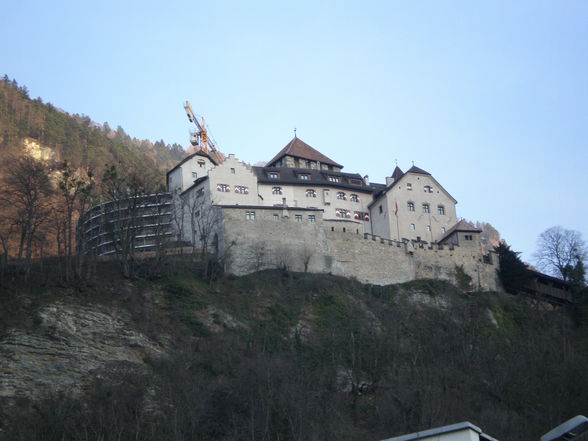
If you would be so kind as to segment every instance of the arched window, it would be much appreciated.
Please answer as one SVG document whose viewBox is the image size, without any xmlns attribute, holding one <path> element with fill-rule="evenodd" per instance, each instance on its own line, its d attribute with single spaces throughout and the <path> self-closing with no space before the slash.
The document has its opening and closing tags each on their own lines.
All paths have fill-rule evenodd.
<svg viewBox="0 0 588 441">
<path fill-rule="evenodd" d="M 432 193 L 433 191 L 432 192 L 432 187 L 428 185 L 427 185 L 425 186 L 424 187 L 424 192 L 427 193 Z"/>
<path fill-rule="evenodd" d="M 337 199 L 342 200 L 346 200 L 346 196 L 344 192 L 338 192 L 337 195 Z"/>
<path fill-rule="evenodd" d="M 282 188 L 280 187 L 273 187 L 272 190 L 272 194 L 277 195 L 282 195 Z"/>
<path fill-rule="evenodd" d="M 359 202 L 359 198 L 357 194 L 351 194 L 350 197 L 350 201 L 355 202 Z"/>
<path fill-rule="evenodd" d="M 442 205 L 438 205 L 438 214 L 441 215 L 445 215 L 445 207 Z"/>
<path fill-rule="evenodd" d="M 413 202 L 409 202 L 408 201 L 407 206 L 408 211 L 414 212 L 415 210 L 415 206 Z"/>
<path fill-rule="evenodd" d="M 306 197 L 312 197 L 316 198 L 316 191 L 313 189 L 309 189 L 307 190 L 306 191 Z"/>
<path fill-rule="evenodd" d="M 217 191 L 224 192 L 230 192 L 230 186 L 226 184 L 218 184 L 217 187 Z"/>
<path fill-rule="evenodd" d="M 423 203 L 422 205 L 422 209 L 423 213 L 430 213 L 430 207 L 428 203 Z"/>
<path fill-rule="evenodd" d="M 235 193 L 240 194 L 248 194 L 249 192 L 248 187 L 244 186 L 235 186 Z"/>
</svg>

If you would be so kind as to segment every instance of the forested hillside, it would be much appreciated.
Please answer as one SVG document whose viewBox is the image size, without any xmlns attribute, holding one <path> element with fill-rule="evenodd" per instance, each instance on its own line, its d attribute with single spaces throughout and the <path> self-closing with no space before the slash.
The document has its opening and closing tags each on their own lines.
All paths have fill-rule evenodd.
<svg viewBox="0 0 588 441">
<path fill-rule="evenodd" d="M 124 169 L 144 173 L 162 180 L 165 171 L 185 156 L 184 150 L 178 144 L 168 145 L 161 141 L 154 142 L 132 138 L 120 127 L 112 130 L 107 123 L 97 124 L 85 115 L 70 114 L 49 103 L 44 103 L 41 98 L 31 99 L 26 87 L 18 85 L 16 81 L 5 76 L 0 82 L 0 148 L 4 157 L 10 154 L 18 154 L 23 151 L 25 140 L 33 141 L 41 147 L 49 148 L 54 154 L 54 159 L 58 161 L 67 159 L 76 167 L 91 167 L 99 177 L 106 164 L 121 164 Z"/>
<path fill-rule="evenodd" d="M 371 286 L 327 275 L 315 275 L 275 270 L 245 277 L 221 276 L 212 280 L 197 276 L 198 266 L 191 259 L 170 261 L 155 268 L 145 260 L 142 275 L 135 280 L 121 279 L 117 268 L 98 264 L 88 285 L 63 288 L 48 267 L 35 283 L 14 282 L 0 291 L 0 432 L 5 441 L 134 440 L 268 440 L 375 441 L 396 435 L 468 420 L 502 441 L 533 441 L 557 424 L 588 409 L 586 328 L 573 320 L 567 308 L 554 309 L 541 305 L 531 306 L 525 299 L 501 293 L 463 293 L 447 283 L 426 280 L 385 287 Z"/>
<path fill-rule="evenodd" d="M 40 99 L 30 99 L 26 88 L 5 76 L 0 83 L 0 271 L 4 269 L 11 259 L 24 263 L 25 271 L 29 270 L 31 258 L 58 255 L 67 257 L 64 278 L 69 279 L 74 271 L 74 257 L 76 253 L 76 221 L 89 207 L 105 200 L 122 199 L 165 190 L 165 171 L 186 155 L 180 145 L 167 145 L 162 141 L 138 140 L 127 135 L 120 126 L 114 131 L 106 124 L 96 124 L 87 116 L 71 115 Z"/>
</svg>

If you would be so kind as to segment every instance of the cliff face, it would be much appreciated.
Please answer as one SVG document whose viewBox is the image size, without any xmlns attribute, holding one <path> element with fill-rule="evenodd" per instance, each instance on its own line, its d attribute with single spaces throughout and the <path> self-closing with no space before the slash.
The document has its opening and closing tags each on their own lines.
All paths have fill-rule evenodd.
<svg viewBox="0 0 588 441">
<path fill-rule="evenodd" d="M 181 271 L 175 263 L 150 279 L 125 280 L 99 266 L 90 286 L 64 288 L 47 276 L 41 281 L 0 285 L 0 436 L 3 440 L 130 440 L 193 439 L 372 440 L 469 419 L 500 439 L 521 440 L 536 438 L 555 424 L 588 408 L 588 380 L 583 374 L 588 358 L 580 333 L 565 310 L 540 310 L 521 299 L 498 293 L 465 294 L 446 282 L 423 280 L 383 287 L 326 275 L 268 271 L 244 277 L 226 276 L 211 281 L 197 277 L 193 262 Z"/>
<path fill-rule="evenodd" d="M 133 328 L 128 314 L 122 310 L 96 305 L 68 304 L 57 302 L 40 308 L 34 319 L 38 326 L 31 330 L 12 328 L 0 340 L 0 397 L 7 398 L 26 397 L 34 399 L 42 398 L 56 392 L 70 392 L 79 393 L 93 376 L 98 375 L 107 368 L 119 364 L 128 364 L 130 368 L 140 370 L 145 368 L 143 360 L 147 357 L 157 358 L 165 351 L 160 343 L 154 341 Z"/>
</svg>

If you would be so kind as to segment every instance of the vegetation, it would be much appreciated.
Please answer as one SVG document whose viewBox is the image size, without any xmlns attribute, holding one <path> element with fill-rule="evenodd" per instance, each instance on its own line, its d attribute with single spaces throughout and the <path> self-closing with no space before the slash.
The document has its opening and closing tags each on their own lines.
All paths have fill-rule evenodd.
<svg viewBox="0 0 588 441">
<path fill-rule="evenodd" d="M 35 311 L 45 303 L 74 301 L 108 304 L 133 316 L 138 329 L 156 340 L 164 330 L 170 343 L 166 357 L 145 359 L 145 366 L 103 366 L 87 384 L 81 397 L 63 392 L 33 403 L 27 399 L 3 405 L 0 413 L 4 440 L 224 440 L 228 439 L 295 440 L 374 440 L 469 419 L 499 439 L 520 440 L 537 439 L 545 431 L 588 407 L 588 378 L 583 374 L 588 355 L 580 337 L 584 327 L 574 325 L 564 309 L 547 311 L 532 308 L 521 298 L 498 293 L 466 294 L 444 282 L 428 280 L 386 287 L 368 286 L 333 276 L 270 270 L 245 277 L 224 276 L 212 281 L 203 279 L 179 261 L 168 265 L 158 279 L 140 278 L 126 285 L 124 296 L 117 288 L 122 282 L 108 264 L 98 265 L 94 285 L 73 295 L 45 278 L 42 293 L 33 291 L 33 284 L 4 289 L 0 316 L 13 326 L 35 330 Z"/>
<path fill-rule="evenodd" d="M 498 273 L 503 287 L 507 292 L 515 294 L 523 290 L 531 279 L 532 276 L 527 266 L 519 257 L 520 253 L 513 251 L 505 241 L 501 241 L 498 246 L 495 247 L 495 251 L 498 255 L 499 259 L 499 268 Z"/>
<path fill-rule="evenodd" d="M 89 207 L 103 201 L 128 198 L 162 190 L 164 186 L 164 171 L 186 154 L 179 145 L 167 145 L 161 141 L 154 143 L 131 138 L 119 127 L 113 131 L 107 124 L 99 125 L 82 115 L 71 115 L 37 99 L 30 99 L 26 87 L 19 87 L 16 81 L 5 76 L 0 82 L 0 147 L 2 154 L 0 161 L 0 244 L 3 248 L 0 263 L 0 275 L 3 279 L 11 259 L 20 266 L 26 275 L 31 271 L 31 258 L 42 258 L 50 256 L 65 256 L 60 273 L 66 282 L 81 278 L 83 256 L 76 256 L 76 222 Z M 132 275 L 132 249 L 128 249 L 134 238 L 132 234 L 125 234 L 125 240 L 115 241 L 127 252 L 121 262 L 124 274 Z"/>
</svg>

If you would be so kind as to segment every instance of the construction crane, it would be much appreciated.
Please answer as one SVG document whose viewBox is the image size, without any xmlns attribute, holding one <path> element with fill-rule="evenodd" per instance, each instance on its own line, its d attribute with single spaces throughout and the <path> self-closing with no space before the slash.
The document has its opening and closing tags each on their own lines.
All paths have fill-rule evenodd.
<svg viewBox="0 0 588 441">
<path fill-rule="evenodd" d="M 190 141 L 192 145 L 196 147 L 199 146 L 203 151 L 208 152 L 208 150 L 214 152 L 216 151 L 216 147 L 214 143 L 210 138 L 206 130 L 206 126 L 203 116 L 200 122 L 193 111 L 189 101 L 186 101 L 184 107 L 186 111 L 189 121 L 195 124 L 196 128 L 196 131 L 191 132 Z"/>
</svg>

